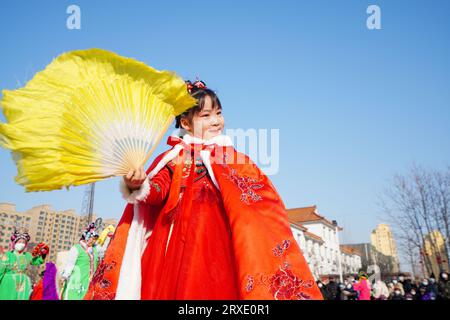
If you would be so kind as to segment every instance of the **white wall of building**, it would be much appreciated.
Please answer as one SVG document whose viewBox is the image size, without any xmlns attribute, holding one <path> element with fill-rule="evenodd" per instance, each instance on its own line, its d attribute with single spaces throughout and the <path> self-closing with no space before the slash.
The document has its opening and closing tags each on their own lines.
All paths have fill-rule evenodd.
<svg viewBox="0 0 450 320">
<path fill-rule="evenodd" d="M 313 222 L 309 222 L 303 223 L 308 230 L 310 232 L 322 238 L 324 242 L 322 254 L 323 254 L 323 258 L 321 262 L 321 274 L 338 274 L 342 277 L 341 262 L 341 256 L 339 238 L 338 231 L 338 227 L 334 226 L 332 227 L 325 223 L 321 221 L 315 221 Z"/>
<path fill-rule="evenodd" d="M 357 274 L 361 268 L 362 266 L 361 258 L 358 254 L 353 254 L 341 253 L 341 257 L 343 273 L 346 274 Z"/>
<path fill-rule="evenodd" d="M 342 281 L 342 276 L 349 273 L 356 274 L 362 266 L 361 257 L 356 254 L 348 254 L 341 252 L 340 247 L 338 229 L 337 227 L 331 227 L 327 224 L 319 221 L 317 222 L 309 222 L 304 224 L 308 231 L 322 238 L 323 242 L 313 238 L 305 236 L 304 232 L 294 225 L 290 225 L 295 239 L 299 245 L 310 268 L 316 279 L 321 275 L 336 274 L 340 275 Z"/>
<path fill-rule="evenodd" d="M 295 226 L 291 225 L 291 229 L 293 233 L 294 237 L 302 251 L 306 261 L 307 262 L 314 277 L 318 279 L 322 271 L 323 267 L 323 257 L 322 253 L 323 251 L 322 244 L 319 240 L 306 237 L 305 236 L 304 232 Z"/>
</svg>

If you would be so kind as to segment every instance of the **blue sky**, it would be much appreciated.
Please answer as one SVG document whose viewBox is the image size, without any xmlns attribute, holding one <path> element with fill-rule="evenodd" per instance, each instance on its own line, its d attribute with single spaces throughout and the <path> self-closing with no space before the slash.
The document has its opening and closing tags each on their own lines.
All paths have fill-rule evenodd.
<svg viewBox="0 0 450 320">
<path fill-rule="evenodd" d="M 3 0 L 0 5 L 0 30 L 2 49 L 0 53 L 0 89 L 13 89 L 23 85 L 63 51 L 99 47 L 141 60 L 156 68 L 176 71 L 181 77 L 193 79 L 197 75 L 218 93 L 223 105 L 228 128 L 280 129 L 280 169 L 278 174 L 271 177 L 288 208 L 317 205 L 319 212 L 343 226 L 343 242 L 368 242 L 371 229 L 384 220 L 376 203 L 377 197 L 395 173 L 403 173 L 414 163 L 431 168 L 442 168 L 450 164 L 450 61 L 450 21 L 448 17 L 450 2 L 445 0 L 421 1 L 338 0 L 296 1 L 222 1 L 212 2 L 190 1 L 33 1 Z M 80 209 L 84 187 L 44 193 L 26 193 L 13 180 L 16 170 L 8 150 L 0 149 L 0 202 L 16 203 L 18 210 L 25 210 L 35 205 L 50 203 L 57 209 Z M 118 178 L 97 183 L 94 211 L 104 217 L 120 217 L 124 204 L 118 192 Z M 381 30 L 369 30 L 366 26 L 367 8 L 371 3 L 381 7 Z M 81 30 L 66 29 L 67 7 L 76 3 L 81 9 Z M 156 152 L 165 150 L 164 142 Z"/>
</svg>

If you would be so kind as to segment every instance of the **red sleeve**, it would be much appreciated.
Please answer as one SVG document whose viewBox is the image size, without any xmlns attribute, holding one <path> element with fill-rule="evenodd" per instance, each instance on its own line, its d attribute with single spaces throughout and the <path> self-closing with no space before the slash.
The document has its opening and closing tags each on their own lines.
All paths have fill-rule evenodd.
<svg viewBox="0 0 450 320">
<path fill-rule="evenodd" d="M 171 184 L 172 174 L 169 168 L 166 166 L 158 172 L 150 181 L 150 192 L 144 202 L 151 205 L 156 205 L 160 204 L 165 201 L 169 193 L 170 186 Z"/>
<path fill-rule="evenodd" d="M 33 289 L 32 293 L 30 297 L 30 300 L 43 300 L 43 280 L 41 279 L 38 283 Z"/>
<path fill-rule="evenodd" d="M 283 201 L 270 180 L 246 155 L 239 153 L 232 147 L 215 148 L 214 156 L 211 160 L 211 166 L 219 187 L 224 209 L 230 228 L 236 271 L 236 281 L 239 286 L 240 299 L 259 300 L 278 299 L 324 300 L 321 292 L 317 285 L 304 256 L 293 235 Z"/>
</svg>

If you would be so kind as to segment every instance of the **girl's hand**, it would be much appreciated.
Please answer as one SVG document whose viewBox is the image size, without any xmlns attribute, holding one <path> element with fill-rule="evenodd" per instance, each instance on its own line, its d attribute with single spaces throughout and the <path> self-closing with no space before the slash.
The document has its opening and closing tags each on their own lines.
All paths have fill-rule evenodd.
<svg viewBox="0 0 450 320">
<path fill-rule="evenodd" d="M 139 189 L 147 177 L 147 176 L 142 166 L 139 169 L 135 170 L 130 170 L 127 175 L 123 177 L 125 183 L 130 190 L 135 190 Z"/>
</svg>

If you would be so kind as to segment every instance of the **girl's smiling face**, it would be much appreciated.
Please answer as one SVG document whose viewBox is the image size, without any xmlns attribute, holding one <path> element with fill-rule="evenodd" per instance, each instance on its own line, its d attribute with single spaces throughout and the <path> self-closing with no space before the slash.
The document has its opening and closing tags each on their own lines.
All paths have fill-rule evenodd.
<svg viewBox="0 0 450 320">
<path fill-rule="evenodd" d="M 212 138 L 221 134 L 223 130 L 224 126 L 224 118 L 222 114 L 222 110 L 220 107 L 214 106 L 211 97 L 207 95 L 205 98 L 205 102 L 202 110 L 194 114 L 191 121 L 186 117 L 181 119 L 181 124 L 182 128 L 188 131 L 193 136 L 204 140 L 208 140 Z"/>
</svg>

